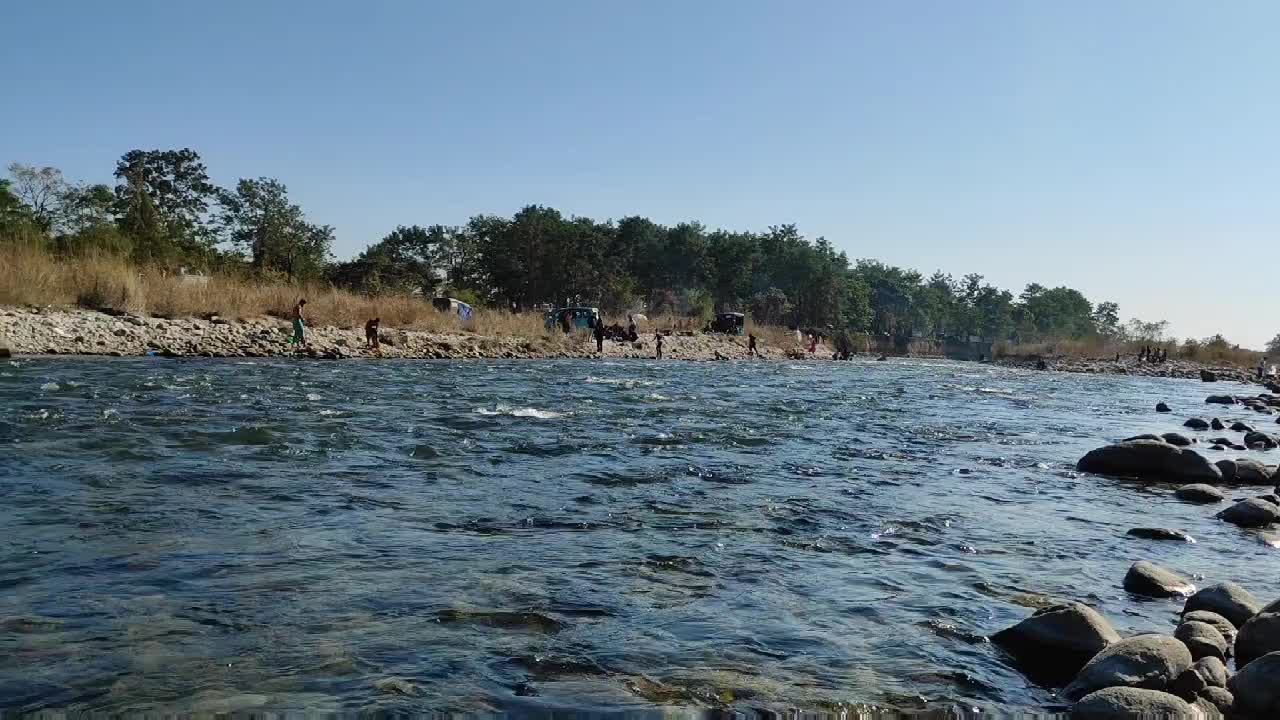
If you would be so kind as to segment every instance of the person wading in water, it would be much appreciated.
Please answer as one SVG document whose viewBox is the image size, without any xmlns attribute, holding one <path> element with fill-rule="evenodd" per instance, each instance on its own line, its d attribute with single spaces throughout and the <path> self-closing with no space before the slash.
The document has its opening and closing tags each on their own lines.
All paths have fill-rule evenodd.
<svg viewBox="0 0 1280 720">
<path fill-rule="evenodd" d="M 289 342 L 300 345 L 307 347 L 305 336 L 304 308 L 307 302 L 305 299 L 300 299 L 293 309 L 293 314 L 292 321 L 294 334 Z"/>
</svg>

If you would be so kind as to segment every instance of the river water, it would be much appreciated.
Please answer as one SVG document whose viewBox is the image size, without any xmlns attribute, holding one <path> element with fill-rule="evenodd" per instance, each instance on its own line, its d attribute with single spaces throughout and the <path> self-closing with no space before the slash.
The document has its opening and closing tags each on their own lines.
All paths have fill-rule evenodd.
<svg viewBox="0 0 1280 720">
<path fill-rule="evenodd" d="M 1137 601 L 1119 588 L 1129 563 L 1150 558 L 1205 583 L 1232 579 L 1273 600 L 1280 559 L 1266 536 L 1214 521 L 1214 509 L 1174 502 L 1168 489 L 1076 474 L 1072 465 L 1088 449 L 1132 434 L 1177 429 L 1188 414 L 1206 414 L 1199 382 L 1027 372 L 973 364 L 920 361 L 828 363 L 679 363 L 575 361 L 345 362 L 20 359 L 0 367 L 0 709 L 86 711 L 391 710 L 526 714 L 623 710 L 697 714 L 708 708 L 835 711 L 848 704 L 993 713 L 1058 707 L 1054 696 L 1013 670 L 985 637 L 1025 617 L 1044 596 L 1082 600 L 1102 610 L 1123 633 L 1172 630 L 1177 601 Z M 1196 545 L 1126 538 L 1135 525 L 1185 529 Z M 1172 417 L 1152 412 L 1160 399 L 1175 407 Z"/>
</svg>

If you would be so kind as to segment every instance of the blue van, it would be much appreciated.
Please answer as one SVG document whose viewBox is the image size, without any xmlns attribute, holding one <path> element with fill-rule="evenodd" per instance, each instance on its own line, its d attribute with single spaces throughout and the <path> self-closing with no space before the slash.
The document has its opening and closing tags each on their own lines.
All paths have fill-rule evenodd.
<svg viewBox="0 0 1280 720">
<path fill-rule="evenodd" d="M 544 316 L 544 327 L 549 330 L 557 327 L 564 328 L 567 324 L 570 330 L 583 329 L 592 329 L 600 320 L 600 314 L 598 308 L 592 307 L 571 307 L 567 308 L 560 308 L 547 312 Z"/>
</svg>

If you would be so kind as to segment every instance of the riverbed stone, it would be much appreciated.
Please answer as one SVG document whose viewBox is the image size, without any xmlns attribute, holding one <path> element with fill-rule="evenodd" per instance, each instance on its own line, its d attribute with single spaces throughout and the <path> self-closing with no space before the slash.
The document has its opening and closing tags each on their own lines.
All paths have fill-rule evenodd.
<svg viewBox="0 0 1280 720">
<path fill-rule="evenodd" d="M 1200 418 L 1191 418 L 1184 422 L 1184 427 L 1186 427 L 1197 430 L 1204 430 L 1209 429 L 1210 425 L 1208 421 Z"/>
<path fill-rule="evenodd" d="M 1235 645 L 1236 667 L 1242 668 L 1264 655 L 1280 651 L 1280 612 L 1268 612 L 1264 611 L 1256 615 L 1241 626 L 1237 635 Z"/>
<path fill-rule="evenodd" d="M 1254 660 L 1237 672 L 1228 682 L 1227 686 L 1234 698 L 1233 712 L 1243 717 L 1272 719 L 1280 716 L 1280 652 L 1271 652 Z"/>
<path fill-rule="evenodd" d="M 1183 642 L 1188 648 L 1194 660 L 1209 657 L 1225 660 L 1227 656 L 1227 641 L 1219 631 L 1209 624 L 1192 621 L 1180 624 L 1174 634 L 1175 638 Z"/>
<path fill-rule="evenodd" d="M 1172 412 L 1171 408 L 1167 404 L 1163 402 L 1159 402 L 1156 406 L 1156 412 L 1163 413 L 1167 413 Z"/>
<path fill-rule="evenodd" d="M 1251 447 L 1260 445 L 1267 449 L 1272 449 L 1278 446 L 1275 438 L 1265 433 L 1253 431 L 1254 432 L 1247 432 L 1244 437 L 1244 445 Z"/>
<path fill-rule="evenodd" d="M 1065 697 L 1076 699 L 1103 688 L 1122 686 L 1163 691 L 1183 672 L 1192 666 L 1193 662 L 1190 652 L 1182 642 L 1168 635 L 1145 634 L 1131 637 L 1108 646 L 1088 662 L 1064 692 Z"/>
<path fill-rule="evenodd" d="M 1194 441 L 1187 437 L 1178 433 L 1171 432 L 1169 433 L 1165 433 L 1160 436 L 1164 441 L 1175 446 L 1184 447 L 1192 445 Z"/>
<path fill-rule="evenodd" d="M 1274 470 L 1266 465 L 1253 458 L 1241 458 L 1236 460 L 1236 468 L 1235 481 L 1239 483 L 1262 485 L 1269 484 Z"/>
<path fill-rule="evenodd" d="M 1049 685 L 1060 685 L 1075 676 L 1084 665 L 1100 651 L 1112 644 L 1120 641 L 1120 637 L 1104 616 L 1079 602 L 1044 608 L 1017 624 L 992 636 L 991 641 L 1012 656 L 1019 667 L 1030 677 Z"/>
<path fill-rule="evenodd" d="M 1230 430 L 1237 432 L 1254 432 L 1254 428 L 1246 423 L 1240 421 L 1236 421 L 1230 426 Z"/>
<path fill-rule="evenodd" d="M 1191 502 L 1202 503 L 1215 503 L 1222 502 L 1226 498 L 1225 494 L 1212 486 L 1206 484 L 1197 483 L 1181 486 L 1175 492 L 1175 496 L 1179 499 Z"/>
<path fill-rule="evenodd" d="M 1248 498 L 1218 513 L 1217 517 L 1222 520 L 1239 526 L 1252 528 L 1265 527 L 1280 520 L 1280 508 L 1265 501 L 1254 498 Z"/>
<path fill-rule="evenodd" d="M 1237 629 L 1262 610 L 1262 606 L 1255 596 L 1242 586 L 1236 583 L 1228 581 L 1205 587 L 1188 597 L 1183 610 L 1185 621 L 1187 615 L 1196 611 L 1206 611 L 1222 616 Z"/>
<path fill-rule="evenodd" d="M 1206 701 L 1211 704 L 1224 716 L 1231 715 L 1234 704 L 1234 697 L 1229 690 L 1223 687 L 1208 687 L 1200 693 L 1200 699 Z"/>
<path fill-rule="evenodd" d="M 1140 595 L 1159 598 L 1187 596 L 1195 592 L 1195 586 L 1188 581 L 1169 570 L 1148 561 L 1138 561 L 1131 566 L 1123 581 L 1123 588 L 1128 592 Z"/>
<path fill-rule="evenodd" d="M 1205 402 L 1211 404 L 1217 404 L 1232 405 L 1236 403 L 1235 397 L 1228 395 L 1211 395 L 1206 398 Z"/>
<path fill-rule="evenodd" d="M 1222 431 L 1226 429 L 1225 425 L 1220 419 L 1215 417 L 1211 419 L 1210 423 L 1210 427 L 1214 430 Z"/>
<path fill-rule="evenodd" d="M 1086 454 L 1077 464 L 1078 470 L 1099 474 L 1141 478 L 1158 481 L 1202 481 L 1215 483 L 1221 481 L 1221 472 L 1205 458 L 1192 450 L 1176 447 L 1165 442 L 1146 440 L 1136 440 L 1118 443 L 1093 450 Z"/>
<path fill-rule="evenodd" d="M 1234 482 L 1237 470 L 1236 461 L 1230 458 L 1216 461 L 1215 465 L 1221 473 L 1223 482 Z"/>
<path fill-rule="evenodd" d="M 1164 528 L 1133 528 L 1128 531 L 1127 535 L 1144 539 L 1187 542 L 1192 543 L 1196 542 L 1190 535 L 1183 531 Z"/>
<path fill-rule="evenodd" d="M 1070 716 L 1072 720 L 1130 720 L 1139 718 L 1191 720 L 1205 720 L 1203 713 L 1175 695 L 1155 690 L 1126 687 L 1109 687 L 1089 694 L 1081 699 L 1072 706 Z"/>
</svg>

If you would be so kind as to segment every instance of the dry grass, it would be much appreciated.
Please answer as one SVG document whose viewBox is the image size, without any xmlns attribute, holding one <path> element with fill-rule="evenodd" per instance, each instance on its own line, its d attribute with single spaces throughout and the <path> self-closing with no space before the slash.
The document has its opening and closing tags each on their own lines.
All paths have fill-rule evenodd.
<svg viewBox="0 0 1280 720">
<path fill-rule="evenodd" d="M 1020 343 L 998 342 L 994 345 L 993 354 L 998 357 L 1057 357 L 1105 359 L 1112 358 L 1118 353 L 1125 357 L 1136 357 L 1144 346 L 1149 346 L 1158 351 L 1167 351 L 1171 359 L 1189 360 L 1207 364 L 1235 365 L 1249 367 L 1255 367 L 1262 353 L 1256 351 L 1220 344 L 1210 344 L 1189 340 L 1180 345 L 1171 341 L 1158 344 L 1092 338 L 1081 340 L 1068 340 L 1034 343 Z"/>
<path fill-rule="evenodd" d="M 364 296 L 321 284 L 304 286 L 262 283 L 230 275 L 212 276 L 204 285 L 153 269 L 140 269 L 119 258 L 104 255 L 60 260 L 36 248 L 20 243 L 0 243 L 0 305 L 74 306 L 168 317 L 198 317 L 212 315 L 240 319 L 268 316 L 287 317 L 299 298 L 307 298 L 307 316 L 315 325 L 360 328 L 369 318 L 380 317 L 384 326 L 444 332 L 470 331 L 483 334 L 537 337 L 545 333 L 541 314 L 513 314 L 505 311 L 481 310 L 465 325 L 454 314 L 437 312 L 428 300 L 408 295 Z"/>
</svg>

